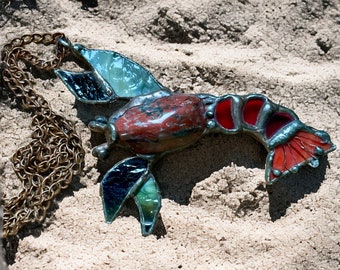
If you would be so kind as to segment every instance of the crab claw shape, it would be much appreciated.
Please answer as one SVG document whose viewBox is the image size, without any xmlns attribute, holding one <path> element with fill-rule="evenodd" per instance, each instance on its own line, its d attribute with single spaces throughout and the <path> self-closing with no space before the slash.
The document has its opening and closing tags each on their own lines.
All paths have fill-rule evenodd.
<svg viewBox="0 0 340 270">
<path fill-rule="evenodd" d="M 105 175 L 101 183 L 101 191 L 104 215 L 106 222 L 111 223 L 117 216 L 123 205 L 127 199 L 133 197 L 139 210 L 141 227 L 143 236 L 147 236 L 151 233 L 156 223 L 161 204 L 161 198 L 159 189 L 154 177 L 149 170 L 149 162 L 146 160 L 139 157 L 131 157 L 133 158 L 128 158 L 114 165 Z"/>
<path fill-rule="evenodd" d="M 71 72 L 58 69 L 54 71 L 61 79 L 75 97 L 82 102 L 92 104 L 108 102 L 112 102 L 117 98 L 129 98 L 152 93 L 164 88 L 154 77 L 149 71 L 142 66 L 128 58 L 114 51 L 89 49 L 79 44 L 72 45 L 70 42 L 65 42 L 61 40 L 62 45 L 69 47 L 74 54 L 88 67 L 86 71 L 82 72 Z"/>
</svg>

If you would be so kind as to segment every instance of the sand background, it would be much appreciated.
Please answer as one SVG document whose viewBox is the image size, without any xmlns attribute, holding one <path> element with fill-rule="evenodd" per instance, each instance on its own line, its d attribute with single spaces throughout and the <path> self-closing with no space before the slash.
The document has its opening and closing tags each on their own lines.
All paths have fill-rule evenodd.
<svg viewBox="0 0 340 270">
<path fill-rule="evenodd" d="M 84 176 L 74 180 L 70 188 L 57 197 L 44 224 L 27 226 L 16 236 L 3 241 L 5 257 L 11 269 L 283 269 L 339 269 L 340 246 L 339 223 L 339 195 L 340 155 L 338 150 L 323 159 L 318 169 L 307 167 L 271 186 L 266 186 L 264 180 L 265 148 L 247 135 L 224 136 L 218 135 L 205 137 L 193 146 L 181 152 L 168 155 L 159 162 L 154 170 L 163 194 L 161 214 L 153 236 L 141 237 L 137 211 L 132 201 L 128 203 L 120 215 L 110 226 L 104 222 L 99 191 L 99 181 L 107 169 L 130 153 L 117 149 L 105 163 L 91 156 L 91 144 L 100 139 L 92 137 L 85 123 L 95 109 L 87 111 L 79 105 L 61 82 L 53 75 L 34 73 L 34 89 L 48 99 L 54 110 L 75 122 L 86 152 Z M 66 0 L 52 1 L 1 1 L 0 26 L 0 46 L 21 34 L 60 31 L 65 33 L 73 43 L 80 43 L 91 48 L 115 50 L 146 66 L 161 83 L 175 91 L 189 93 L 208 93 L 216 95 L 262 93 L 275 102 L 293 109 L 304 123 L 328 132 L 336 145 L 340 146 L 340 4 L 334 0 L 294 0 L 270 1 L 250 0 L 228 1 L 217 0 L 117 1 L 84 1 Z M 10 159 L 15 150 L 29 140 L 31 116 L 8 99 L 7 91 L 0 79 L 0 175 L 2 191 L 15 194 L 21 189 L 12 169 Z"/>
</svg>

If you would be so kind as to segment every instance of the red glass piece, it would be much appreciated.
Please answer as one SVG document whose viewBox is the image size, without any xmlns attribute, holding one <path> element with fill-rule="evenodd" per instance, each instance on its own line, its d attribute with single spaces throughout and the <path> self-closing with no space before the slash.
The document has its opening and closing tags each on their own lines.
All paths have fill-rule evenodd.
<svg viewBox="0 0 340 270">
<path fill-rule="evenodd" d="M 232 107 L 233 103 L 232 102 L 232 97 L 225 99 L 217 103 L 216 107 L 215 118 L 216 120 L 223 128 L 228 129 L 234 129 L 235 127 L 232 115 Z"/>
<path fill-rule="evenodd" d="M 294 117 L 291 115 L 285 112 L 277 112 L 273 114 L 272 115 L 269 119 L 266 125 L 266 136 L 267 138 L 271 138 L 277 131 L 289 123 L 293 121 L 294 121 Z"/>
<path fill-rule="evenodd" d="M 315 134 L 304 131 L 299 131 L 298 133 L 297 131 L 296 138 L 298 138 L 304 145 L 304 146 L 308 145 L 313 146 L 318 146 L 322 148 L 325 151 L 329 150 L 333 146 L 327 142 L 323 141 L 323 139 Z"/>
<path fill-rule="evenodd" d="M 282 173 L 293 168 L 293 167 L 298 166 L 308 160 L 312 158 L 317 158 L 317 154 L 315 153 L 316 147 L 321 147 L 325 152 L 332 148 L 332 144 L 326 142 L 320 137 L 312 133 L 305 131 L 298 131 L 286 144 L 278 145 L 274 150 L 274 154 L 272 164 L 272 170 L 277 170 Z M 270 176 L 270 181 L 277 177 L 271 171 Z"/>
<path fill-rule="evenodd" d="M 276 148 L 275 146 L 274 155 L 272 166 L 273 169 L 278 170 L 281 172 L 285 171 L 286 170 L 285 165 L 285 150 L 283 145 L 278 145 Z"/>
<path fill-rule="evenodd" d="M 264 103 L 264 100 L 260 98 L 256 98 L 252 99 L 248 99 L 243 108 L 243 121 L 248 124 L 251 125 L 255 126 L 257 121 L 258 116 L 262 107 Z"/>
<path fill-rule="evenodd" d="M 290 169 L 304 161 L 306 160 L 302 159 L 299 153 L 300 151 L 302 152 L 304 151 L 295 150 L 295 149 L 291 147 L 290 143 L 288 144 L 283 146 L 285 151 L 285 166 L 286 170 Z"/>
<path fill-rule="evenodd" d="M 150 154 L 163 152 L 187 146 L 198 140 L 204 131 L 206 125 L 206 121 L 204 117 L 205 112 L 205 108 L 201 99 L 193 95 L 176 94 L 163 97 L 127 109 L 124 114 L 117 119 L 115 123 L 116 132 L 121 145 L 125 146 L 140 154 Z"/>
<path fill-rule="evenodd" d="M 298 164 L 314 156 L 309 146 L 309 145 L 305 147 L 297 137 L 296 137 L 291 140 L 290 140 L 289 144 L 292 152 L 293 151 L 295 153 L 295 157 L 297 161 L 297 165 Z M 303 152 L 302 150 L 303 148 Z"/>
</svg>

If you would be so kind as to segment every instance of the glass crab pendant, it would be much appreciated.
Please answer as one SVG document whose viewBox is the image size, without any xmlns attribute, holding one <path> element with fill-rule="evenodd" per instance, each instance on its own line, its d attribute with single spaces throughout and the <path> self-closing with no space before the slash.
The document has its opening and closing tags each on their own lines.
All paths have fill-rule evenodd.
<svg viewBox="0 0 340 270">
<path fill-rule="evenodd" d="M 88 124 L 91 131 L 104 133 L 108 141 L 94 148 L 93 153 L 96 157 L 104 159 L 108 157 L 113 146 L 117 145 L 130 150 L 133 156 L 116 163 L 105 175 L 101 184 L 101 192 L 105 219 L 109 224 L 116 218 L 126 199 L 133 198 L 139 210 L 142 234 L 146 236 L 152 233 L 161 207 L 161 198 L 160 191 L 152 172 L 152 166 L 156 160 L 166 153 L 190 146 L 206 134 L 219 132 L 227 135 L 244 132 L 254 135 L 265 147 L 268 152 L 265 169 L 265 179 L 269 185 L 288 174 L 295 173 L 303 166 L 308 165 L 314 168 L 318 166 L 320 157 L 336 149 L 326 132 L 312 128 L 302 123 L 293 111 L 270 101 L 266 96 L 259 94 L 240 95 L 228 94 L 219 97 L 207 94 L 185 94 L 175 93 L 163 86 L 143 67 L 126 57 L 114 51 L 88 49 L 81 45 L 73 45 L 67 40 L 63 39 L 59 42 L 68 48 L 87 65 L 88 69 L 82 72 L 74 72 L 57 69 L 55 73 L 59 76 L 74 96 L 81 102 L 91 104 L 110 103 L 120 98 L 129 99 L 128 103 L 117 111 L 113 111 L 108 119 L 100 115 Z"/>
</svg>

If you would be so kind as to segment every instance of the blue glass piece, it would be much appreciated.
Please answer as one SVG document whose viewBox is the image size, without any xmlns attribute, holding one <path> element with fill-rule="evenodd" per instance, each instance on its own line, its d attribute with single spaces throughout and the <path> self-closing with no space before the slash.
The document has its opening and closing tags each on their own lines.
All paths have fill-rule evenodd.
<svg viewBox="0 0 340 270">
<path fill-rule="evenodd" d="M 97 78 L 94 73 L 90 71 L 82 72 L 72 72 L 56 69 L 55 72 L 56 75 L 61 78 L 61 79 L 75 97 L 82 102 L 87 103 L 105 103 L 116 97 L 112 96 L 113 92 L 111 88 L 107 83 L 103 82 Z"/>
<path fill-rule="evenodd" d="M 145 236 L 149 235 L 152 232 L 157 220 L 158 214 L 160 210 L 161 206 L 161 197 L 159 188 L 152 174 L 150 174 L 147 181 L 141 188 L 134 198 L 135 202 L 138 207 L 140 215 L 140 220 L 142 232 L 142 235 Z"/>
<path fill-rule="evenodd" d="M 130 59 L 114 51 L 88 49 L 81 45 L 77 44 L 72 47 L 73 49 L 92 66 L 93 70 L 107 82 L 112 88 L 117 96 L 127 98 L 135 97 L 141 95 L 149 94 L 157 91 L 163 88 L 163 87 L 153 76 L 148 70 Z"/>
<path fill-rule="evenodd" d="M 133 158 L 128 158 L 114 165 L 105 175 L 101 183 L 101 190 L 104 214 L 106 222 L 111 223 L 116 217 L 122 206 L 127 198 L 134 196 L 136 191 L 142 186 L 148 176 L 149 164 L 147 161 L 138 157 L 131 157 Z"/>
</svg>

